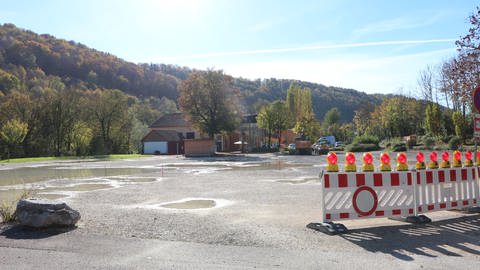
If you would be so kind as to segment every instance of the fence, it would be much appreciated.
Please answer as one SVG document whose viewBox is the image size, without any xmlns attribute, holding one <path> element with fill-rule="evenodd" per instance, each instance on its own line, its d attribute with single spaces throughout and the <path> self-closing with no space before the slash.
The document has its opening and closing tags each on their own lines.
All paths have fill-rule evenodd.
<svg viewBox="0 0 480 270">
<path fill-rule="evenodd" d="M 478 176 L 478 167 L 472 167 L 471 154 L 466 153 L 467 160 L 462 168 L 461 154 L 455 151 L 453 164 L 458 167 L 451 168 L 448 153 L 442 155 L 443 160 L 441 164 L 444 168 L 435 168 L 438 164 L 436 160 L 437 153 L 431 155 L 430 169 L 424 169 L 423 154 L 417 154 L 416 170 L 408 171 L 406 153 L 400 153 L 397 157 L 397 171 L 391 171 L 388 154 L 383 153 L 381 159 L 380 172 L 374 172 L 371 166 L 365 166 L 365 161 L 370 165 L 372 165 L 372 155 L 368 153 L 364 154 L 364 163 L 362 168 L 369 171 L 356 172 L 355 158 L 352 153 L 346 153 L 346 159 L 345 172 L 338 172 L 337 157 L 335 153 L 330 153 L 327 157 L 328 164 L 326 173 L 322 173 L 321 188 L 321 199 L 322 223 L 309 223 L 307 227 L 331 234 L 342 233 L 347 231 L 346 227 L 341 224 L 332 223 L 336 221 L 384 217 L 402 220 L 414 223 L 421 223 L 430 222 L 429 218 L 422 214 L 442 210 L 463 209 L 467 207 L 476 207 L 480 201 L 480 192 Z"/>
</svg>

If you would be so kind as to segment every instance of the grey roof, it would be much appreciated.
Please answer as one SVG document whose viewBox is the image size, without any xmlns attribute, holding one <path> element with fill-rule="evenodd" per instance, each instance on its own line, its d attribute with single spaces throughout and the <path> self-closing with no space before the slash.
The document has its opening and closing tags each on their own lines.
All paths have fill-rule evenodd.
<svg viewBox="0 0 480 270">
<path fill-rule="evenodd" d="M 181 133 L 180 135 L 177 131 L 171 130 L 151 130 L 142 140 L 142 142 L 163 141 L 180 141 L 182 140 Z"/>
<path fill-rule="evenodd" d="M 182 113 L 173 113 L 171 114 L 167 114 L 161 117 L 154 122 L 150 127 L 151 128 L 156 128 L 175 127 L 188 127 L 192 126 L 185 120 L 185 115 Z"/>
</svg>

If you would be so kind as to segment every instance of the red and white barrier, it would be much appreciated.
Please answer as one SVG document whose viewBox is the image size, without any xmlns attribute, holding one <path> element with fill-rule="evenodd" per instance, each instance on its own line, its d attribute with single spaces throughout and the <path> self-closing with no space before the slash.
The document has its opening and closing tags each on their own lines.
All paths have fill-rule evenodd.
<svg viewBox="0 0 480 270">
<path fill-rule="evenodd" d="M 480 192 L 479 183 L 473 167 L 467 168 L 455 168 L 413 171 L 383 172 L 324 173 L 322 184 L 322 212 L 323 222 L 327 222 L 365 218 L 384 217 L 394 218 L 399 217 L 417 216 L 420 214 L 434 211 L 456 209 L 480 205 Z"/>
<path fill-rule="evenodd" d="M 469 168 L 455 168 L 420 171 L 416 171 L 416 179 L 417 209 L 418 213 L 425 213 L 434 211 L 455 209 L 459 209 L 472 206 L 476 206 L 479 198 L 479 185 L 475 175 L 475 169 L 471 167 Z"/>
<path fill-rule="evenodd" d="M 361 173 L 328 173 L 323 176 L 322 190 L 323 194 L 322 204 L 323 216 L 324 222 L 339 220 L 380 217 L 406 216 L 414 214 L 415 202 L 412 175 L 410 172 L 363 172 Z"/>
</svg>

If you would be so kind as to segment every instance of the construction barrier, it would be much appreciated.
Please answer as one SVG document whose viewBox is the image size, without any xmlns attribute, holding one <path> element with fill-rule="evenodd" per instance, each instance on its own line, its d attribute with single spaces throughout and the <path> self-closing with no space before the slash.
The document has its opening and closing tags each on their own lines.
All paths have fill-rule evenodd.
<svg viewBox="0 0 480 270">
<path fill-rule="evenodd" d="M 460 152 L 455 152 L 453 164 L 454 168 L 450 168 L 448 152 L 443 152 L 442 157 L 442 168 L 424 170 L 425 166 L 420 166 L 424 158 L 423 153 L 417 154 L 417 163 L 415 167 L 423 169 L 408 171 L 406 153 L 399 153 L 396 160 L 400 163 L 396 166 L 397 171 L 390 171 L 390 158 L 388 153 L 382 153 L 381 158 L 380 172 L 372 172 L 367 170 L 360 172 L 353 171 L 355 160 L 352 153 L 347 153 L 348 157 L 345 172 L 338 172 L 336 153 L 329 154 L 327 172 L 321 175 L 321 207 L 323 223 L 309 223 L 307 227 L 331 234 L 342 233 L 347 231 L 346 227 L 340 224 L 335 224 L 334 221 L 386 217 L 414 223 L 423 223 L 430 222 L 430 219 L 422 214 L 435 211 L 444 210 L 461 209 L 478 206 L 480 201 L 480 190 L 478 176 L 480 169 L 469 164 L 471 155 L 467 155 L 466 167 L 462 167 Z M 363 160 L 371 163 L 371 153 L 366 153 Z M 430 155 L 432 162 L 436 162 L 436 151 Z"/>
<path fill-rule="evenodd" d="M 479 184 L 475 177 L 475 169 L 472 167 L 468 168 L 462 168 L 440 169 L 421 171 L 416 172 L 416 201 L 418 213 L 425 213 L 434 211 L 458 209 L 477 205 L 477 199 L 479 199 Z"/>
<path fill-rule="evenodd" d="M 411 172 L 384 172 L 380 173 L 370 172 L 363 173 L 333 173 L 325 174 L 323 178 L 323 217 L 324 221 L 332 221 L 346 219 L 352 219 L 395 216 L 410 215 L 414 213 L 414 192 Z"/>
</svg>

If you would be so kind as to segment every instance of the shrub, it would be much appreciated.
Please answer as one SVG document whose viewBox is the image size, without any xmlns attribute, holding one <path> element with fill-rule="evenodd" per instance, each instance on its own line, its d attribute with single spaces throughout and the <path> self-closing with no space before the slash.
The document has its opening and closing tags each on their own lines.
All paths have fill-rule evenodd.
<svg viewBox="0 0 480 270">
<path fill-rule="evenodd" d="M 427 149 L 432 149 L 434 147 L 435 143 L 435 139 L 432 137 L 424 137 L 423 140 L 423 144 L 426 150 Z"/>
<path fill-rule="evenodd" d="M 375 151 L 380 149 L 378 145 L 376 144 L 351 144 L 345 147 L 345 151 L 352 152 L 364 152 Z"/>
<path fill-rule="evenodd" d="M 400 141 L 398 142 L 392 142 L 390 149 L 394 152 L 402 152 L 407 151 L 407 147 L 405 142 Z"/>
<path fill-rule="evenodd" d="M 31 197 L 34 193 L 30 190 L 24 189 L 19 195 L 17 199 L 14 201 L 10 203 L 3 201 L 0 202 L 0 214 L 1 222 L 6 223 L 15 221 L 16 217 L 16 206 L 19 200 L 24 199 Z"/>
<path fill-rule="evenodd" d="M 378 145 L 380 141 L 378 137 L 371 135 L 363 135 L 355 137 L 352 144 L 371 144 Z"/>
<path fill-rule="evenodd" d="M 415 139 L 410 139 L 412 140 L 407 140 L 406 144 L 407 144 L 408 149 L 413 149 L 413 147 L 417 145 L 417 143 Z"/>
<path fill-rule="evenodd" d="M 458 150 L 461 145 L 461 139 L 457 136 L 453 136 L 448 143 L 448 148 L 451 150 Z"/>
</svg>

